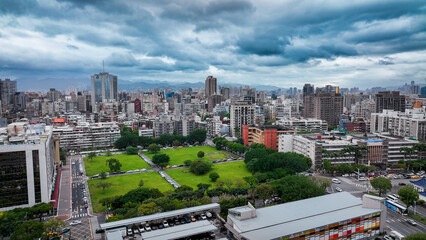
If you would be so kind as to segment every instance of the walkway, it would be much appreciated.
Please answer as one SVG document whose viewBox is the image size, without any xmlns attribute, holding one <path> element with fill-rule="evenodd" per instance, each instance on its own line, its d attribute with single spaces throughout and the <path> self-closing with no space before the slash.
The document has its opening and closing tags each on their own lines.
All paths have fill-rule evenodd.
<svg viewBox="0 0 426 240">
<path fill-rule="evenodd" d="M 71 203 L 72 205 L 71 196 L 71 166 L 69 161 L 67 158 L 67 164 L 62 167 L 61 177 L 60 184 L 59 197 L 58 202 L 59 200 L 57 218 L 63 220 L 65 220 L 69 218 L 71 213 Z"/>
</svg>

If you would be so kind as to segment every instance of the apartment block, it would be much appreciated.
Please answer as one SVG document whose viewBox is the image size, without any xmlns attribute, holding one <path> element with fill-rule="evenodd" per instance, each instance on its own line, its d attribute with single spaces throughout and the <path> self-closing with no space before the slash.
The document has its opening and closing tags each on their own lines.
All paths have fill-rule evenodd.
<svg viewBox="0 0 426 240">
<path fill-rule="evenodd" d="M 242 131 L 242 126 L 246 126 L 253 125 L 255 122 L 255 106 L 246 102 L 242 101 L 244 102 L 237 102 L 231 105 L 230 116 L 230 121 L 231 132 L 232 136 L 236 137 L 236 130 Z"/>
</svg>

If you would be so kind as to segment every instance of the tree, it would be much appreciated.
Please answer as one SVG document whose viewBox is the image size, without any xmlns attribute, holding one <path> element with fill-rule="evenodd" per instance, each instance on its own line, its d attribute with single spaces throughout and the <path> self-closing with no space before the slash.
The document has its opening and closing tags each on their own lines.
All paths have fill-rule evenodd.
<svg viewBox="0 0 426 240">
<path fill-rule="evenodd" d="M 241 188 L 244 184 L 244 181 L 242 179 L 238 178 L 237 178 L 233 181 L 235 181 L 235 185 L 237 188 Z"/>
<path fill-rule="evenodd" d="M 157 154 L 159 155 L 154 155 L 153 160 L 152 159 L 153 163 L 154 163 L 162 168 L 166 167 L 169 164 L 170 158 L 167 154 Z"/>
<path fill-rule="evenodd" d="M 159 212 L 159 209 L 155 202 L 149 202 L 151 203 L 141 204 L 138 209 L 138 213 L 142 214 L 143 215 L 148 215 L 153 214 Z"/>
<path fill-rule="evenodd" d="M 34 215 L 32 216 L 38 217 L 40 221 L 41 221 L 43 214 L 47 214 L 48 213 L 53 209 L 51 204 L 42 202 L 42 203 L 37 204 L 30 208 L 29 210 L 29 214 Z"/>
<path fill-rule="evenodd" d="M 223 181 L 225 186 L 229 189 L 231 188 L 234 183 L 235 182 L 231 179 L 226 179 Z"/>
<path fill-rule="evenodd" d="M 205 184 L 201 183 L 197 185 L 198 190 L 203 190 L 204 191 L 208 189 L 210 186 L 211 188 L 211 184 Z"/>
<path fill-rule="evenodd" d="M 66 226 L 65 222 L 61 220 L 57 220 L 53 218 L 48 221 L 44 223 L 44 232 L 47 233 L 52 232 L 56 232 L 60 233 L 62 229 Z"/>
<path fill-rule="evenodd" d="M 209 162 L 203 161 L 199 159 L 197 159 L 192 162 L 190 166 L 190 171 L 194 173 L 195 174 L 200 175 L 205 174 L 211 170 L 212 164 Z"/>
<path fill-rule="evenodd" d="M 100 178 L 102 179 L 106 179 L 107 177 L 107 176 L 106 172 L 101 172 L 99 175 Z"/>
<path fill-rule="evenodd" d="M 204 157 L 205 155 L 206 154 L 202 151 L 199 151 L 197 154 L 198 158 L 200 158 L 200 159 Z"/>
<path fill-rule="evenodd" d="M 409 206 L 413 205 L 414 201 L 418 200 L 419 196 L 419 194 L 417 190 L 412 186 L 410 185 L 408 185 L 403 187 L 398 190 L 398 195 L 400 196 L 400 200 L 406 204 L 407 206 L 408 209 L 409 207 Z"/>
<path fill-rule="evenodd" d="M 190 160 L 185 160 L 184 163 L 185 166 L 190 166 L 192 163 L 192 161 Z"/>
<path fill-rule="evenodd" d="M 269 184 L 264 183 L 259 185 L 255 188 L 255 191 L 256 195 L 260 197 L 263 201 L 268 198 L 273 194 L 273 190 L 271 185 Z"/>
<path fill-rule="evenodd" d="M 379 191 L 379 196 L 381 196 L 381 194 L 385 194 L 392 189 L 392 185 L 390 180 L 384 177 L 378 177 L 371 180 L 371 184 L 373 188 Z"/>
<path fill-rule="evenodd" d="M 144 183 L 143 179 L 141 179 L 138 185 L 140 186 L 138 187 L 143 187 Z"/>
<path fill-rule="evenodd" d="M 175 189 L 176 194 L 177 193 L 180 192 L 193 191 L 193 188 L 186 185 L 181 185 L 181 186 Z"/>
<path fill-rule="evenodd" d="M 252 188 L 259 183 L 258 182 L 258 181 L 256 177 L 252 176 L 248 176 L 243 178 L 245 182 L 246 181 L 250 186 L 250 188 Z"/>
<path fill-rule="evenodd" d="M 207 131 L 204 129 L 196 129 L 189 134 L 188 139 L 190 141 L 194 143 L 197 142 L 201 144 L 202 143 L 206 140 L 207 136 Z"/>
<path fill-rule="evenodd" d="M 178 146 L 180 145 L 180 141 L 176 140 L 173 141 L 173 146 L 177 147 Z"/>
<path fill-rule="evenodd" d="M 119 160 L 118 160 L 114 158 L 109 158 L 111 159 L 106 160 L 106 163 L 109 167 L 112 172 L 119 172 L 121 168 L 122 165 Z"/>
<path fill-rule="evenodd" d="M 148 149 L 148 151 L 154 154 L 155 154 L 161 150 L 159 146 L 158 145 L 153 143 L 154 144 L 150 144 L 147 149 Z"/>
<path fill-rule="evenodd" d="M 9 239 L 14 240 L 30 240 L 37 239 L 41 237 L 43 233 L 43 223 L 35 220 L 30 220 L 24 222 L 18 226 L 17 227 L 14 232 Z"/>
<path fill-rule="evenodd" d="M 108 188 L 112 186 L 112 183 L 104 181 L 99 182 L 96 186 L 99 188 L 102 188 L 102 193 L 104 193 L 106 187 L 107 188 Z"/>
<path fill-rule="evenodd" d="M 132 155 L 138 154 L 139 149 L 136 147 L 130 147 L 130 146 L 126 148 L 126 150 L 127 154 Z"/>
<path fill-rule="evenodd" d="M 217 188 L 221 188 L 225 185 L 224 181 L 220 180 L 219 180 L 215 182 L 215 187 Z"/>
<path fill-rule="evenodd" d="M 422 240 L 426 239 L 426 233 L 417 233 L 413 234 L 409 236 L 406 237 L 405 240 Z"/>
<path fill-rule="evenodd" d="M 217 172 L 213 172 L 209 174 L 209 178 L 210 178 L 212 182 L 216 182 L 216 180 L 220 177 L 218 173 Z"/>
<path fill-rule="evenodd" d="M 92 159 L 97 155 L 93 152 L 90 152 L 88 155 L 88 159 L 90 160 L 94 160 Z"/>
<path fill-rule="evenodd" d="M 314 182 L 307 177 L 302 175 L 289 175 L 273 182 L 271 184 L 273 187 L 275 192 L 279 194 L 283 202 L 289 202 L 294 201 L 320 196 L 325 194 L 325 187 L 319 186 Z"/>
</svg>

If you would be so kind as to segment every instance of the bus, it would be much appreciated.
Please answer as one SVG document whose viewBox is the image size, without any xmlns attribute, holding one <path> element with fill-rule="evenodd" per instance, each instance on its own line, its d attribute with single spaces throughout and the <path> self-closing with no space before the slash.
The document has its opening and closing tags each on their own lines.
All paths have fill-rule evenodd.
<svg viewBox="0 0 426 240">
<path fill-rule="evenodd" d="M 398 240 L 404 240 L 405 238 L 405 236 L 400 233 L 396 231 L 391 231 L 389 234 L 393 239 Z"/>
<path fill-rule="evenodd" d="M 386 207 L 387 207 L 396 212 L 402 215 L 407 215 L 408 213 L 408 212 L 407 208 L 404 207 L 397 203 L 392 201 L 386 200 L 386 204 L 385 202 Z"/>
</svg>

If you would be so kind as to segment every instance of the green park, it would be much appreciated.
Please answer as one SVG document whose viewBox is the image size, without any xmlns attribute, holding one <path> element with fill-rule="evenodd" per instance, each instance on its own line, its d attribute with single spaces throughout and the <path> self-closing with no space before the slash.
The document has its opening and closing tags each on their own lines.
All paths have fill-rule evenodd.
<svg viewBox="0 0 426 240">
<path fill-rule="evenodd" d="M 215 172 L 219 174 L 218 180 L 224 181 L 227 179 L 233 180 L 238 179 L 242 179 L 248 176 L 253 176 L 250 172 L 246 167 L 245 163 L 242 160 L 237 162 L 231 162 L 215 164 L 213 165 L 211 170 L 209 173 L 202 175 L 197 175 L 189 171 L 189 168 L 182 168 L 166 170 L 166 173 L 181 185 L 186 185 L 196 189 L 198 184 L 200 183 L 207 184 L 211 184 L 213 188 L 215 185 L 209 177 L 209 174 Z"/>
<path fill-rule="evenodd" d="M 103 179 L 92 179 L 88 180 L 88 183 L 91 196 L 92 207 L 94 212 L 103 211 L 101 210 L 105 208 L 98 201 L 102 199 L 126 194 L 128 192 L 139 187 L 139 183 L 142 178 L 144 183 L 143 187 L 150 188 L 156 188 L 163 192 L 175 189 L 156 172 L 147 172 L 143 173 L 125 175 L 110 177 Z M 101 182 L 106 182 L 111 184 L 110 186 L 105 188 L 104 191 L 98 184 Z"/>
<path fill-rule="evenodd" d="M 93 158 L 85 157 L 84 162 L 87 176 L 92 176 L 98 174 L 102 172 L 109 172 L 111 171 L 109 167 L 105 161 L 112 158 L 119 160 L 121 164 L 121 171 L 126 171 L 139 169 L 152 169 L 142 158 L 137 155 L 121 154 L 117 154 L 108 156 L 107 155 L 95 156 Z"/>
<path fill-rule="evenodd" d="M 183 165 L 186 160 L 190 160 L 192 161 L 198 159 L 197 154 L 199 151 L 203 151 L 206 155 L 201 159 L 205 160 L 212 161 L 227 159 L 230 157 L 236 157 L 234 155 L 222 150 L 217 150 L 216 148 L 209 146 L 198 146 L 194 147 L 180 148 L 167 149 L 163 149 L 156 154 L 165 154 L 170 157 L 170 161 L 169 166 L 178 165 Z M 143 152 L 146 156 L 152 159 L 155 154 L 149 152 Z"/>
</svg>

